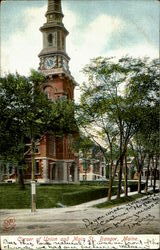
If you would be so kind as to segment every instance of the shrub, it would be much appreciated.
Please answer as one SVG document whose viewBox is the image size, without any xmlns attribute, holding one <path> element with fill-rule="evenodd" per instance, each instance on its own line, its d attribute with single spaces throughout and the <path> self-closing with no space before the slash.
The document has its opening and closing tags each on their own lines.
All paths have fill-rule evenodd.
<svg viewBox="0 0 160 250">
<path fill-rule="evenodd" d="M 80 185 L 91 185 L 95 186 L 98 185 L 96 186 L 102 185 L 106 185 L 104 186 L 108 185 L 109 182 L 106 180 L 93 180 L 91 181 L 80 181 Z"/>
<path fill-rule="evenodd" d="M 128 183 L 129 188 L 130 186 L 130 191 L 133 192 L 138 190 L 138 182 L 134 182 L 132 183 Z M 143 191 L 145 187 L 145 183 L 141 183 L 141 188 Z"/>
<path fill-rule="evenodd" d="M 103 187 L 104 188 L 99 188 L 88 190 L 81 192 L 82 191 L 69 193 L 64 193 L 61 202 L 65 205 L 75 205 L 87 202 L 93 200 L 99 199 L 102 198 L 107 197 L 108 191 L 108 189 Z M 116 190 L 116 189 L 114 189 L 113 191 L 115 194 Z"/>
</svg>

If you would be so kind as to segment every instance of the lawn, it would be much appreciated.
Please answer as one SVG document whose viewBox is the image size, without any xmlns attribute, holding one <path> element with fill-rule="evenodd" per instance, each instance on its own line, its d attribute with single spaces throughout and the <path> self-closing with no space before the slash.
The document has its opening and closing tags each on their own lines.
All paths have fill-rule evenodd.
<svg viewBox="0 0 160 250">
<path fill-rule="evenodd" d="M 68 206 L 76 205 L 93 200 L 99 199 L 107 196 L 108 190 L 108 183 L 103 184 L 93 183 L 88 184 L 79 185 L 81 184 L 63 184 L 41 185 L 37 185 L 36 192 L 36 204 L 37 208 L 50 208 L 57 207 L 61 204 Z M 15 209 L 30 208 L 31 198 L 31 192 L 30 185 L 25 185 L 25 190 L 20 190 L 18 184 L 0 184 L 0 194 L 1 200 L 0 205 L 0 209 Z M 137 182 L 129 185 L 133 191 L 137 190 Z M 107 207 L 111 205 L 117 205 L 117 202 L 123 202 L 123 198 L 119 201 L 112 201 L 113 204 L 107 204 Z M 117 187 L 115 186 L 113 189 L 113 195 L 116 194 Z M 102 207 L 106 207 L 106 205 L 102 205 Z M 126 200 L 127 203 L 131 200 Z"/>
<path fill-rule="evenodd" d="M 57 203 L 61 203 L 68 206 L 74 205 L 100 198 L 107 196 L 107 188 L 104 186 L 98 186 L 78 185 L 60 184 L 58 185 L 37 185 L 36 192 L 36 198 L 37 208 L 48 208 L 57 207 Z M 31 197 L 30 194 L 31 192 L 30 185 L 26 185 L 25 190 L 20 190 L 18 184 L 5 184 L 0 186 L 0 197 L 1 195 L 0 209 L 13 209 L 30 208 L 30 201 Z"/>
<path fill-rule="evenodd" d="M 119 199 L 115 199 L 110 201 L 105 201 L 107 202 L 101 203 L 99 204 L 94 206 L 94 207 L 101 208 L 111 208 L 116 206 L 125 204 L 133 201 L 144 196 L 144 194 L 136 194 L 131 196 L 125 197 L 120 197 Z"/>
</svg>

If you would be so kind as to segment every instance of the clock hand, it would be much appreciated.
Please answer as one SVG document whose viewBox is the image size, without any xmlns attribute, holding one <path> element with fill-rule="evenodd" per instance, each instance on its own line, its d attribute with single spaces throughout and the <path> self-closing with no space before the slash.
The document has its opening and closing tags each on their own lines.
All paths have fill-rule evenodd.
<svg viewBox="0 0 160 250">
<path fill-rule="evenodd" d="M 49 66 L 53 65 L 52 64 L 51 60 L 49 60 Z"/>
<path fill-rule="evenodd" d="M 49 68 L 50 64 L 49 60 L 48 59 L 47 64 Z"/>
</svg>

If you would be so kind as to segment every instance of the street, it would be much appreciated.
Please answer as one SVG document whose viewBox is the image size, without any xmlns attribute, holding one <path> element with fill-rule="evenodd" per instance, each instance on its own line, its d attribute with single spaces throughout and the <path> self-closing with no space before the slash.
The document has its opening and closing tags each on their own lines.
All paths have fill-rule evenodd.
<svg viewBox="0 0 160 250">
<path fill-rule="evenodd" d="M 33 213 L 28 209 L 0 210 L 0 220 L 1 224 L 0 235 L 71 235 L 84 234 L 82 235 L 109 234 L 159 234 L 159 206 L 158 202 L 159 194 L 145 196 L 133 202 L 116 207 L 105 209 L 100 209 L 91 206 L 106 201 L 106 198 L 89 202 L 80 205 L 69 207 L 45 209 L 37 209 L 37 211 Z"/>
</svg>

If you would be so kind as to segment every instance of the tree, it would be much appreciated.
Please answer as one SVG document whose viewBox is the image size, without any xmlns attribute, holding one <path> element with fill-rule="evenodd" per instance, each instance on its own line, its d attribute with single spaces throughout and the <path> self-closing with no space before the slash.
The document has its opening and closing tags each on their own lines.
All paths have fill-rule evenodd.
<svg viewBox="0 0 160 250">
<path fill-rule="evenodd" d="M 139 128 L 134 138 L 134 149 L 138 165 L 138 176 L 139 180 L 138 185 L 138 192 L 141 192 L 141 174 L 143 167 L 145 161 L 147 161 L 147 166 L 146 185 L 145 190 L 148 191 L 148 186 L 149 172 L 152 175 L 150 168 L 151 164 L 151 159 L 153 164 L 154 179 L 154 183 L 156 183 L 156 177 L 158 161 L 159 156 L 158 152 L 159 138 L 159 106 L 158 102 L 159 98 L 158 93 L 160 76 L 159 73 L 159 59 L 150 60 L 145 58 L 144 64 L 142 69 L 142 73 L 139 73 L 128 86 L 131 92 L 135 93 L 135 95 L 139 96 L 141 100 L 141 105 L 143 109 L 143 116 L 139 117 L 140 121 Z M 155 190 L 155 184 L 154 187 Z"/>
<path fill-rule="evenodd" d="M 87 136 L 85 136 L 85 135 L 81 133 L 75 142 L 73 146 L 74 146 L 75 151 L 80 151 L 80 152 L 82 156 L 83 157 L 87 157 L 88 153 L 89 153 L 91 148 L 93 148 L 94 144 L 92 140 Z"/>
<path fill-rule="evenodd" d="M 19 178 L 22 188 L 24 188 L 23 175 L 23 170 L 25 165 L 24 156 L 26 148 L 26 142 L 31 142 L 32 162 L 32 180 L 34 180 L 34 159 L 35 141 L 46 132 L 52 131 L 52 132 L 61 134 L 70 132 L 75 130 L 74 110 L 74 106 L 72 102 L 65 99 L 61 99 L 54 101 L 49 100 L 46 95 L 42 92 L 41 87 L 45 80 L 45 76 L 38 72 L 32 70 L 30 77 L 21 76 L 17 73 L 8 75 L 0 78 L 0 108 L 1 112 L 0 131 L 0 155 L 5 161 L 10 160 L 18 162 Z"/>
<path fill-rule="evenodd" d="M 149 174 L 155 173 L 154 174 L 154 184 L 155 184 L 153 188 L 155 192 L 156 179 L 158 162 L 159 154 L 159 109 L 158 104 L 146 107 L 146 113 L 141 124 L 141 126 L 138 133 L 134 136 L 132 148 L 134 149 L 134 155 L 136 160 L 138 172 L 139 181 L 138 186 L 138 191 L 140 194 L 141 190 L 141 173 L 143 169 L 144 165 L 145 162 L 147 166 L 146 177 L 145 191 L 147 192 L 148 190 L 148 186 Z M 152 169 L 149 168 L 152 166 Z"/>
<path fill-rule="evenodd" d="M 140 127 L 146 111 L 145 108 L 146 102 L 150 102 L 153 97 L 152 95 L 146 95 L 146 89 L 151 84 L 154 89 L 154 81 L 158 81 L 154 74 L 157 69 L 156 60 L 151 62 L 146 58 L 140 59 L 125 57 L 122 58 L 117 61 L 112 58 L 100 58 L 93 59 L 90 64 L 85 67 L 84 72 L 88 76 L 88 81 L 81 86 L 82 94 L 78 111 L 77 112 L 79 125 L 101 146 L 102 140 L 106 150 L 102 151 L 106 157 L 106 152 L 109 154 L 110 161 L 109 172 L 109 186 L 108 199 L 110 199 L 112 194 L 112 186 L 117 168 L 119 168 L 118 177 L 118 183 L 117 198 L 119 198 L 121 193 L 123 167 L 128 145 L 131 139 L 138 131 Z M 113 172 L 114 152 L 114 148 L 118 148 L 117 153 L 118 153 L 114 170 Z M 125 195 L 127 195 L 127 171 L 125 171 Z M 151 71 L 150 68 L 151 64 L 153 66 Z"/>
</svg>

